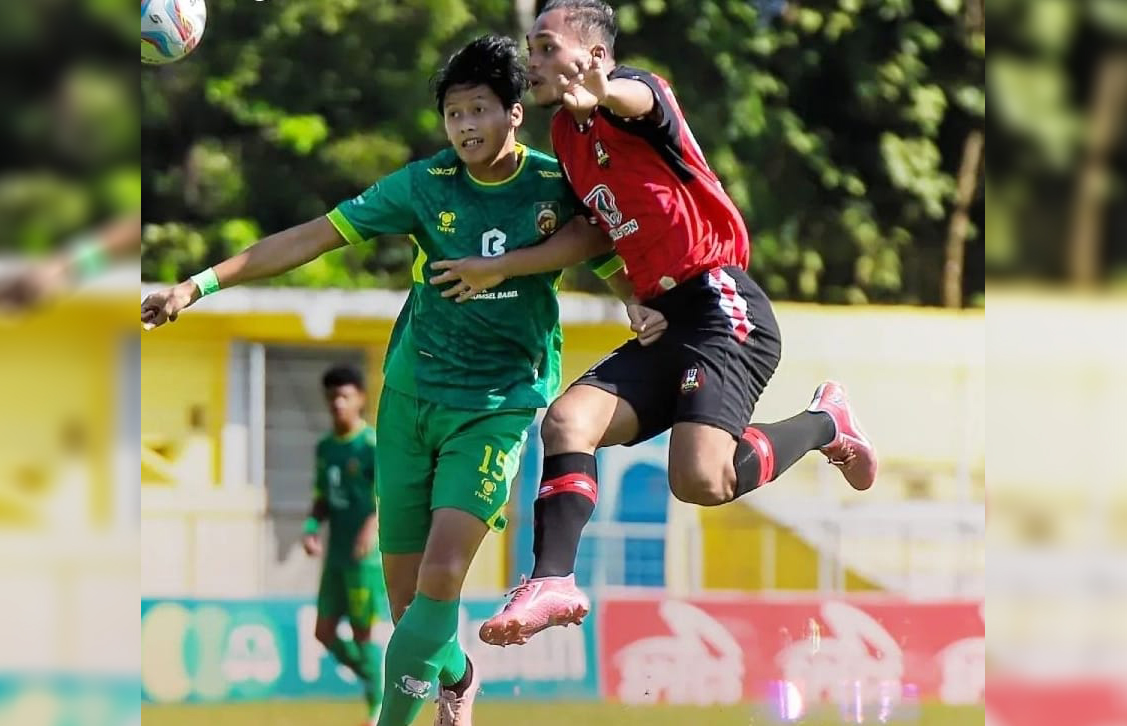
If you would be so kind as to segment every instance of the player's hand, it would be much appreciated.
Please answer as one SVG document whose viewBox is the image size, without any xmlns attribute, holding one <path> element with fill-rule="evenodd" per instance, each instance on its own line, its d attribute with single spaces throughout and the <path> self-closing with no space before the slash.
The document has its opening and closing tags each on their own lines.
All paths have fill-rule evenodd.
<svg viewBox="0 0 1127 726">
<path fill-rule="evenodd" d="M 368 518 L 358 534 L 354 547 L 353 555 L 355 560 L 360 561 L 366 558 L 375 548 L 378 537 L 378 526 L 376 518 L 373 516 Z"/>
<path fill-rule="evenodd" d="M 630 320 L 630 326 L 640 344 L 646 346 L 658 340 L 668 327 L 668 321 L 660 312 L 636 303 L 629 303 L 627 307 L 627 313 Z"/>
<path fill-rule="evenodd" d="M 574 64 L 572 77 L 567 78 L 568 85 L 563 94 L 562 100 L 565 108 L 571 112 L 586 112 L 591 111 L 607 97 L 609 90 L 609 79 L 603 63 L 602 59 L 592 56 Z"/>
<path fill-rule="evenodd" d="M 141 307 L 141 320 L 144 330 L 150 330 L 169 322 L 174 322 L 182 311 L 198 300 L 199 291 L 194 282 L 188 280 L 170 288 L 149 294 L 143 301 Z"/>
<path fill-rule="evenodd" d="M 307 554 L 312 557 L 320 556 L 322 553 L 321 541 L 319 535 L 315 534 L 307 534 L 303 536 L 301 541 L 303 548 Z"/>
<path fill-rule="evenodd" d="M 64 265 L 52 262 L 38 264 L 0 282 L 0 312 L 8 312 L 25 311 L 55 297 L 68 287 L 70 280 Z"/>
<path fill-rule="evenodd" d="M 442 292 L 442 297 L 453 298 L 459 303 L 464 302 L 479 293 L 501 284 L 507 278 L 496 270 L 496 258 L 476 257 L 469 257 L 455 260 L 438 260 L 430 263 L 431 269 L 443 271 L 429 279 L 430 283 L 436 285 L 452 283 L 450 287 Z"/>
</svg>

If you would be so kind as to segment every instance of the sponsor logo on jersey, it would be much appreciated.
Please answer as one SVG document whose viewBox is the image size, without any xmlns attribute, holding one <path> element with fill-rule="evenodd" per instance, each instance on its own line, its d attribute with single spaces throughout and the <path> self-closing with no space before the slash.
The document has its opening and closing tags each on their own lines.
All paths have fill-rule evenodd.
<svg viewBox="0 0 1127 726">
<path fill-rule="evenodd" d="M 703 375 L 696 366 L 686 370 L 682 379 L 680 389 L 682 393 L 689 393 L 698 389 L 703 383 Z"/>
<path fill-rule="evenodd" d="M 451 167 L 431 167 L 427 169 L 428 173 L 435 176 L 454 176 L 457 171 L 457 166 Z"/>
<path fill-rule="evenodd" d="M 548 235 L 556 231 L 558 227 L 560 214 L 559 203 L 554 201 L 540 201 L 534 205 L 536 226 L 541 235 Z"/>
<path fill-rule="evenodd" d="M 639 230 L 640 226 L 636 219 L 632 218 L 627 222 L 617 227 L 614 227 L 609 230 L 609 235 L 614 243 L 625 237 L 635 233 Z"/>
<path fill-rule="evenodd" d="M 449 234 L 455 233 L 454 224 L 456 220 L 456 214 L 451 211 L 440 211 L 437 218 L 438 220 L 437 229 L 441 232 Z"/>
<path fill-rule="evenodd" d="M 479 490 L 475 492 L 475 496 L 488 504 L 493 504 L 493 496 L 497 490 L 497 483 L 491 479 L 483 478 L 481 480 Z"/>
<path fill-rule="evenodd" d="M 602 168 L 608 168 L 610 164 L 610 157 L 601 141 L 596 140 L 594 144 L 594 149 L 598 166 Z"/>
<path fill-rule="evenodd" d="M 475 294 L 469 299 L 474 300 L 487 300 L 510 299 L 519 297 L 519 291 L 515 290 L 508 290 L 504 291 L 488 291 Z"/>
<path fill-rule="evenodd" d="M 484 257 L 495 257 L 504 254 L 506 250 L 505 246 L 507 239 L 507 234 L 503 231 L 497 228 L 492 228 L 482 234 L 481 243 L 481 255 Z"/>
<path fill-rule="evenodd" d="M 606 184 L 598 184 L 583 199 L 584 203 L 590 208 L 595 210 L 610 227 L 616 227 L 622 223 L 623 215 L 617 206 L 616 197 Z"/>
<path fill-rule="evenodd" d="M 562 178 L 563 174 L 559 171 L 545 170 L 539 170 L 538 172 L 541 177 L 549 179 L 555 179 Z"/>
</svg>

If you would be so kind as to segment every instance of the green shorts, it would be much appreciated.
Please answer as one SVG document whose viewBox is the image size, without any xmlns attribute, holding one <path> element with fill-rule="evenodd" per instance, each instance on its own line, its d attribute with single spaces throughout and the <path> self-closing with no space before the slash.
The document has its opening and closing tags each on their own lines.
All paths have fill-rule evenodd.
<svg viewBox="0 0 1127 726">
<path fill-rule="evenodd" d="M 421 400 L 385 387 L 381 394 L 377 422 L 379 441 L 377 448 L 380 550 L 391 555 L 423 552 L 429 533 L 433 509 L 454 508 L 474 515 L 499 532 L 506 526 L 504 512 L 529 426 L 534 422 L 536 409 L 467 410 L 453 408 Z"/>
<path fill-rule="evenodd" d="M 370 628 L 380 618 L 389 619 L 388 600 L 382 565 L 377 561 L 340 565 L 326 562 L 322 571 L 317 601 L 318 617 L 331 620 L 346 616 L 353 627 Z"/>
</svg>

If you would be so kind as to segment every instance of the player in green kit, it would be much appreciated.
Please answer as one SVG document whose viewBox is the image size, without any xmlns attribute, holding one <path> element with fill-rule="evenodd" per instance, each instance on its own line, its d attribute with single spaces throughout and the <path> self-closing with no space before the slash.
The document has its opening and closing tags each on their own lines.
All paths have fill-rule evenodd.
<svg viewBox="0 0 1127 726">
<path fill-rule="evenodd" d="M 412 234 L 418 247 L 412 290 L 395 326 L 386 359 L 377 423 L 381 438 L 377 453 L 380 543 L 395 627 L 385 658 L 385 688 L 379 726 L 409 726 L 439 681 L 437 726 L 470 726 L 479 676 L 457 641 L 460 592 L 470 564 L 488 530 L 505 527 L 503 513 L 526 434 L 536 412 L 556 395 L 560 377 L 561 334 L 556 289 L 559 272 L 512 278 L 460 305 L 447 298 L 465 291 L 426 285 L 429 261 L 495 254 L 539 244 L 565 267 L 584 259 L 617 290 L 625 288 L 621 262 L 610 253 L 610 239 L 583 215 L 554 158 L 517 143 L 515 136 L 524 114 L 519 100 L 527 85 L 516 44 L 511 39 L 489 36 L 474 41 L 453 56 L 435 79 L 436 97 L 451 147 L 426 160 L 407 165 L 322 217 L 266 238 L 245 251 L 172 288 L 150 295 L 142 304 L 142 322 L 147 329 L 166 323 L 202 296 L 231 285 L 282 273 L 346 243 L 367 244 L 380 234 Z M 659 335 L 666 322 L 656 312 L 628 305 L 633 330 L 648 341 Z"/>
<path fill-rule="evenodd" d="M 382 655 L 371 641 L 371 629 L 378 618 L 387 617 L 387 596 L 381 560 L 376 548 L 378 531 L 376 499 L 376 433 L 362 416 L 366 401 L 364 377 L 351 366 L 337 366 L 327 370 L 321 379 L 334 430 L 317 443 L 313 506 L 304 527 L 303 547 L 310 556 L 324 555 L 324 563 L 318 592 L 315 636 L 340 663 L 348 667 L 362 680 L 369 709 L 369 724 L 377 724 L 382 698 Z M 337 633 L 339 621 L 344 615 L 348 618 L 352 632 L 352 640 L 342 640 Z M 328 548 L 322 548 L 320 533 L 323 523 L 328 525 Z"/>
</svg>

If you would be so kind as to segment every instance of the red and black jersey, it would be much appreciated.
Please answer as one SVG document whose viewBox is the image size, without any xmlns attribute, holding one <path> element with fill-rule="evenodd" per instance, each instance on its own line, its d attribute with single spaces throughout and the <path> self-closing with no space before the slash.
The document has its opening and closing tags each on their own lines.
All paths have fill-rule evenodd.
<svg viewBox="0 0 1127 726">
<path fill-rule="evenodd" d="M 748 267 L 751 241 L 741 215 L 708 165 L 665 79 L 645 71 L 619 65 L 609 74 L 611 78 L 628 78 L 644 82 L 653 92 L 657 109 L 640 119 L 624 119 L 601 107 L 582 126 L 563 108 L 553 117 L 551 129 L 553 148 L 573 189 L 614 241 L 617 252 L 624 260 L 636 297 L 645 301 L 706 270 L 723 266 Z"/>
</svg>

